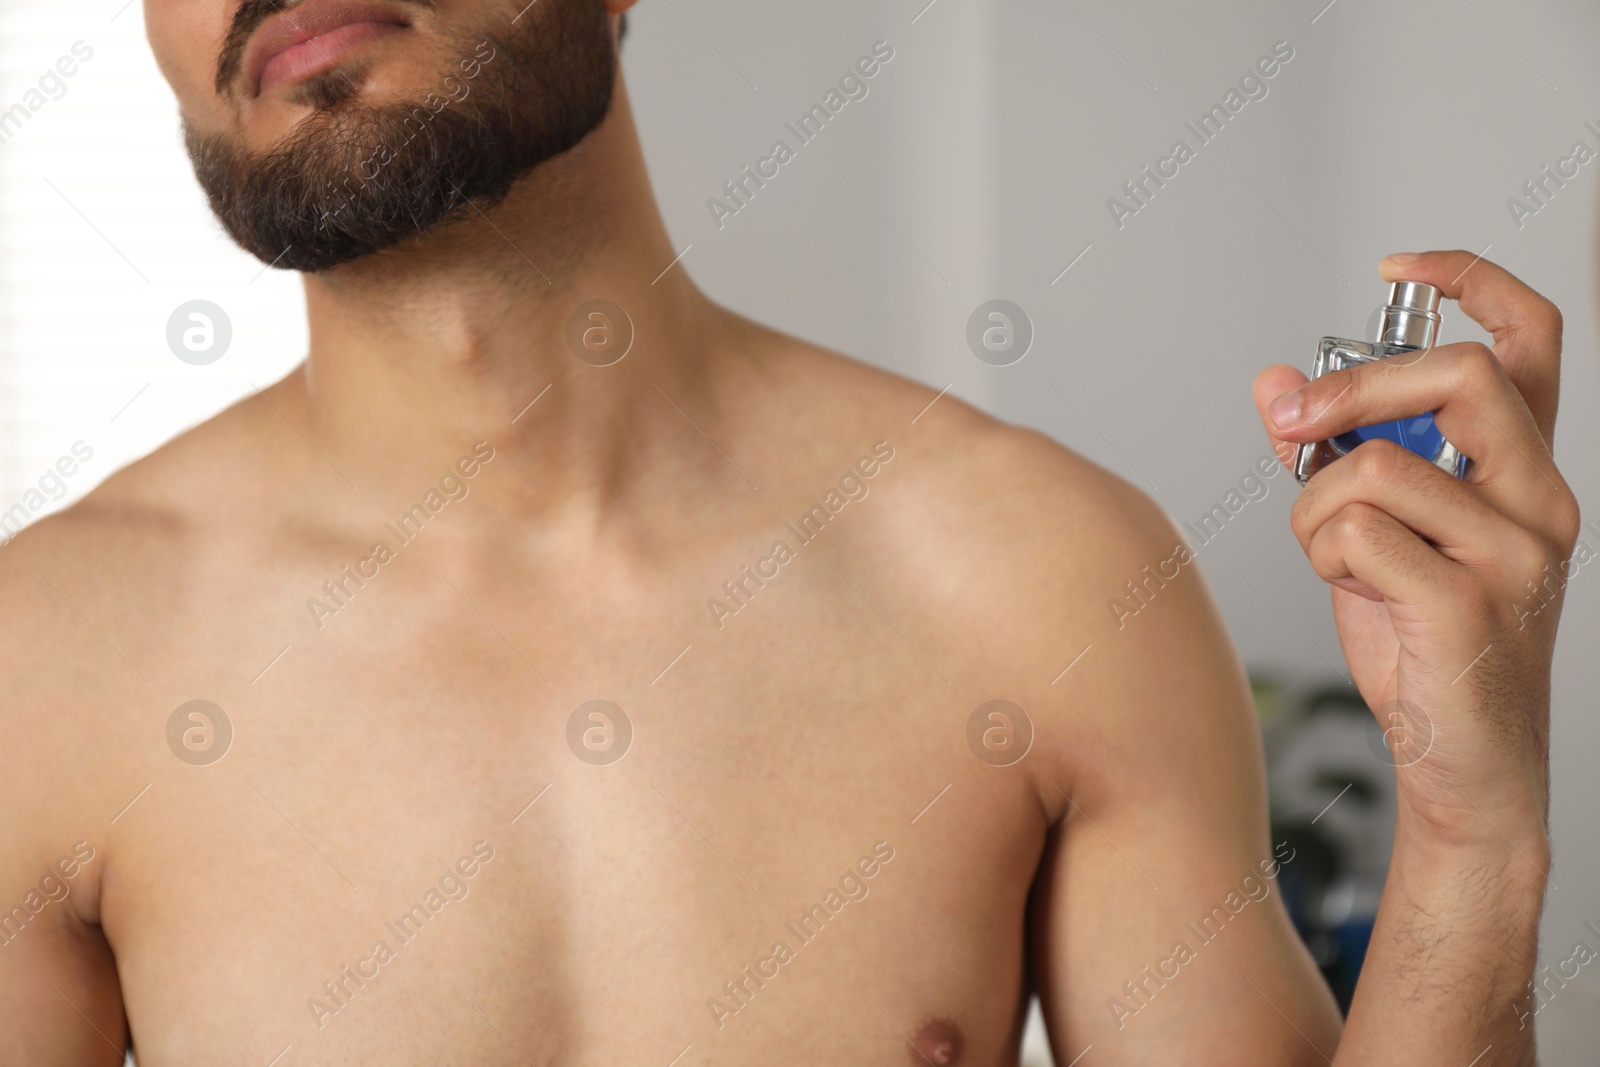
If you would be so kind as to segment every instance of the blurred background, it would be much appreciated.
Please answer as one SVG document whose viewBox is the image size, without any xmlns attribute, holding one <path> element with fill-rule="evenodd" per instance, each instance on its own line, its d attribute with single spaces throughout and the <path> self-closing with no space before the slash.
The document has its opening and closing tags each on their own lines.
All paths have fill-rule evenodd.
<svg viewBox="0 0 1600 1067">
<path fill-rule="evenodd" d="M 643 0 L 633 14 L 624 62 L 658 196 L 684 265 L 713 298 L 778 327 L 944 389 L 1006 419 L 1038 427 L 1144 488 L 1183 526 L 1209 512 L 1268 451 L 1248 391 L 1259 367 L 1282 360 L 1308 368 L 1320 335 L 1363 338 L 1384 292 L 1374 265 L 1387 252 L 1461 246 L 1505 264 L 1566 310 L 1567 354 L 1558 458 L 1589 514 L 1600 501 L 1594 212 L 1600 147 L 1600 7 L 1577 0 L 1211 0 L 1183 4 L 1072 0 Z M 304 353 L 298 282 L 235 251 L 209 217 L 180 147 L 175 110 L 144 43 L 140 5 L 126 0 L 5 0 L 0 5 L 0 513 L 21 502 L 32 519 L 70 503 L 111 472 L 288 370 Z M 1350 697 L 1326 595 L 1286 528 L 1293 480 L 1280 474 L 1197 553 L 1253 678 L 1269 746 L 1275 821 L 1309 859 L 1283 885 L 1302 930 L 1337 991 L 1353 982 L 1383 877 L 1393 800 L 1389 769 L 1370 745 L 1369 715 Z M 1600 691 L 1600 566 L 1572 577 L 1556 662 L 1553 826 L 1556 862 L 1541 940 L 1545 961 L 1565 960 L 1580 940 L 1600 950 L 1600 856 L 1591 822 L 1600 799 L 1593 693 Z M 719 219 L 707 202 L 757 159 L 881 40 L 894 56 L 845 109 L 737 214 Z M 1545 1063 L 1590 1063 L 1600 1034 L 1600 968 L 1586 968 L 1547 997 L 1536 1019 Z M 1036 333 L 1027 357 L 1007 367 L 979 361 L 965 341 L 969 316 L 993 298 L 1019 305 Z M 172 358 L 166 325 L 175 308 L 197 298 L 222 307 L 233 333 L 225 359 L 199 367 Z M 1161 187 L 1143 177 L 1182 138 L 1194 152 Z M 1206 143 L 1188 128 L 1219 103 L 1237 110 Z M 75 446 L 93 454 L 70 479 L 46 475 Z M 1447 304 L 1443 341 L 1480 336 Z M 1027 1063 L 1049 1063 L 1033 1033 Z M 1581 538 L 1600 553 L 1600 524 Z M 1272 78 L 1255 66 L 1278 51 Z"/>
</svg>

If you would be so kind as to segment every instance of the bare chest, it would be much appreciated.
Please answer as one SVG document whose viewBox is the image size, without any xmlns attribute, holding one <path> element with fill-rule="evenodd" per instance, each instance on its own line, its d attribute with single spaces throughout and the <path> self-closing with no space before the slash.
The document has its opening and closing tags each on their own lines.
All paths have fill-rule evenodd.
<svg viewBox="0 0 1600 1067">
<path fill-rule="evenodd" d="M 524 619 L 482 600 L 427 618 L 348 613 L 251 681 L 171 694 L 208 701 L 180 717 L 175 699 L 161 740 L 126 757 L 151 787 L 114 828 L 103 909 L 141 1062 L 149 1066 L 235 1060 L 362 1063 L 923 1062 L 997 1063 L 1014 1056 L 1026 897 L 1046 831 L 1031 780 L 1018 768 L 997 768 L 971 751 L 967 720 L 984 697 L 944 677 L 872 616 L 774 610 L 770 626 L 751 612 L 738 629 L 662 630 L 635 620 Z"/>
</svg>

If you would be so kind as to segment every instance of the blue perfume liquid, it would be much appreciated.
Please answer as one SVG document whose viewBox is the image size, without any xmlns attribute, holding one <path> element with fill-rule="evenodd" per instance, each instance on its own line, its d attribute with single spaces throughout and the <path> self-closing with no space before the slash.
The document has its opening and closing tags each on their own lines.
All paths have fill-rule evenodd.
<svg viewBox="0 0 1600 1067">
<path fill-rule="evenodd" d="M 1332 447 L 1341 455 L 1347 454 L 1365 441 L 1377 439 L 1389 440 L 1433 462 L 1437 462 L 1445 442 L 1443 434 L 1437 427 L 1433 414 L 1429 414 L 1358 428 L 1331 438 Z"/>
</svg>

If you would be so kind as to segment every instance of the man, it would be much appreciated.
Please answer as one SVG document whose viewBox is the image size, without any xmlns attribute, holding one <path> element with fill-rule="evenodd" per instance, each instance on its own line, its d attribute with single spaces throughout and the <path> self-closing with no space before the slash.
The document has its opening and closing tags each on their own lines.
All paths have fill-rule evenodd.
<svg viewBox="0 0 1600 1067">
<path fill-rule="evenodd" d="M 1436 284 L 1497 339 L 1316 380 L 1280 366 L 1261 375 L 1256 398 L 1278 447 L 1428 410 L 1477 466 L 1467 484 L 1378 441 L 1318 474 L 1294 507 L 1294 532 L 1332 593 L 1345 653 L 1366 701 L 1427 723 L 1430 751 L 1398 769 L 1401 809 L 1391 876 L 1354 1008 L 1345 1026 L 1272 888 L 1293 853 L 1268 839 L 1261 748 L 1241 670 L 1193 566 L 1150 590 L 1148 608 L 1119 630 L 1104 602 L 1183 547 L 1157 507 L 1121 481 L 1039 436 L 740 318 L 704 298 L 678 267 L 652 201 L 615 55 L 626 0 L 147 0 L 150 40 L 181 104 L 198 174 L 228 231 L 263 260 L 305 271 L 310 357 L 290 376 L 114 476 L 80 505 L 25 532 L 4 552 L 2 883 L 0 1059 L 7 1065 L 116 1064 L 131 1041 L 140 1064 L 995 1064 L 1015 1062 L 1029 989 L 1039 992 L 1059 1063 L 1531 1064 L 1534 1044 L 1524 1015 L 1546 869 L 1546 732 L 1555 611 L 1517 627 L 1525 583 L 1572 551 L 1578 512 L 1551 459 L 1561 326 L 1557 310 L 1496 266 L 1456 252 L 1386 260 L 1384 274 Z"/>
</svg>

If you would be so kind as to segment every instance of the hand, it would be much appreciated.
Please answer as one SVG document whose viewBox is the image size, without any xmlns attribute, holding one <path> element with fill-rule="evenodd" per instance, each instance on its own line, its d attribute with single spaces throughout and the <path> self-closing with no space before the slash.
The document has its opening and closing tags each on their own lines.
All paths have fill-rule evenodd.
<svg viewBox="0 0 1600 1067">
<path fill-rule="evenodd" d="M 1402 831 L 1417 830 L 1445 846 L 1510 843 L 1533 862 L 1547 854 L 1548 748 L 1550 670 L 1560 604 L 1579 527 L 1579 507 L 1550 454 L 1558 397 L 1562 320 L 1558 308 L 1495 264 L 1456 251 L 1389 257 L 1379 267 L 1384 279 L 1431 283 L 1492 335 L 1494 346 L 1460 342 L 1328 374 L 1312 382 L 1290 366 L 1271 366 L 1255 379 L 1254 398 L 1280 458 L 1292 466 L 1295 443 L 1321 440 L 1354 428 L 1432 412 L 1443 435 L 1473 461 L 1465 482 L 1388 440 L 1368 441 L 1313 476 L 1293 507 L 1291 526 L 1317 573 L 1330 584 L 1338 633 L 1357 688 L 1384 728 L 1403 725 L 1410 744 L 1396 757 Z"/>
</svg>

